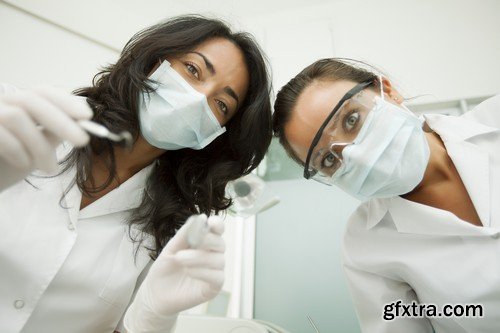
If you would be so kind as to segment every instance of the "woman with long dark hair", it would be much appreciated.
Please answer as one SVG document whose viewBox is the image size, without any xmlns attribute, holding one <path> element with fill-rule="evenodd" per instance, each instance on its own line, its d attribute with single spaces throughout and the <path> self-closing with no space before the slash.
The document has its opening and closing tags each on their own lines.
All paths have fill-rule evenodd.
<svg viewBox="0 0 500 333">
<path fill-rule="evenodd" d="M 253 38 L 245 33 L 233 33 L 222 21 L 196 16 L 183 16 L 155 25 L 136 34 L 125 46 L 118 61 L 97 74 L 91 87 L 78 89 L 72 97 L 50 89 L 18 91 L 7 85 L 2 86 L 3 93 L 0 100 L 0 173 L 0 213 L 0 283 L 5 289 L 0 292 L 0 330 L 8 332 L 107 332 L 123 330 L 123 315 L 126 328 L 133 332 L 164 331 L 172 327 L 178 312 L 206 301 L 216 295 L 222 286 L 224 261 L 223 224 L 214 215 L 228 208 L 232 202 L 225 195 L 226 183 L 251 172 L 263 158 L 271 138 L 270 82 L 265 60 Z M 79 124 L 89 118 L 114 133 L 130 132 L 134 144 L 127 148 L 106 139 L 88 135 Z M 189 226 L 200 221 L 208 227 L 196 248 L 188 244 Z M 38 172 L 21 181 L 31 170 L 54 171 L 54 148 L 61 140 L 66 142 L 57 149 L 60 166 L 55 175 L 47 176 Z"/>
</svg>

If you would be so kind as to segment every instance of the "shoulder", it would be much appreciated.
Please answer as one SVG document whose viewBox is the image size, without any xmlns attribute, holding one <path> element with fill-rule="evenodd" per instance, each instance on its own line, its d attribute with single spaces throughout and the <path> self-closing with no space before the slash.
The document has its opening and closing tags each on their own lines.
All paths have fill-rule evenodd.
<svg viewBox="0 0 500 333">
<path fill-rule="evenodd" d="M 491 127 L 500 128 L 500 93 L 484 101 L 475 107 L 475 108 L 461 116 L 461 117 L 474 120 L 480 123 Z"/>
</svg>

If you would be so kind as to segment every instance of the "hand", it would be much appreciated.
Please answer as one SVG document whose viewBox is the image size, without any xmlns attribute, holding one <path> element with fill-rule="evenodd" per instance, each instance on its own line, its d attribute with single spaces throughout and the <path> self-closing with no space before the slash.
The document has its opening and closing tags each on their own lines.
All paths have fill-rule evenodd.
<svg viewBox="0 0 500 333">
<path fill-rule="evenodd" d="M 212 216 L 207 219 L 206 214 L 191 216 L 183 226 L 168 243 L 152 266 L 145 280 L 152 296 L 152 309 L 156 312 L 163 315 L 171 315 L 210 300 L 218 294 L 222 287 L 224 280 L 224 254 L 225 246 L 222 236 L 224 225 L 220 217 Z M 187 241 L 188 231 L 191 224 L 200 219 L 207 220 L 209 232 L 204 235 L 197 249 L 190 249 Z"/>
<path fill-rule="evenodd" d="M 222 236 L 224 225 L 220 217 L 216 216 L 207 217 L 206 215 L 192 215 L 167 244 L 151 267 L 126 314 L 124 322 L 128 332 L 158 332 L 171 326 L 171 318 L 181 311 L 188 309 L 211 299 L 217 295 L 221 289 L 224 281 L 224 254 L 225 246 Z M 196 249 L 190 248 L 187 239 L 190 226 L 201 219 L 207 221 L 209 229 L 204 235 Z"/>
<path fill-rule="evenodd" d="M 76 146 L 82 146 L 88 143 L 90 136 L 77 124 L 76 120 L 88 119 L 92 118 L 92 111 L 85 101 L 77 97 L 50 87 L 45 87 L 32 90 L 20 91 L 8 93 L 0 97 L 0 190 L 22 179 L 30 172 L 35 169 L 47 172 L 53 172 L 57 170 L 57 166 L 55 154 L 55 148 L 63 139 Z M 38 126 L 42 126 L 43 130 Z"/>
</svg>

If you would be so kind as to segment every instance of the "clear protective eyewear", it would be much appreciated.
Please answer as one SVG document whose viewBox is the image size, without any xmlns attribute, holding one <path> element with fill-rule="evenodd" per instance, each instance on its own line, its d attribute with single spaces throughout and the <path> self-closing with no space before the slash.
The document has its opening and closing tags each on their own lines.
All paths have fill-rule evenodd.
<svg viewBox="0 0 500 333">
<path fill-rule="evenodd" d="M 366 118 L 371 110 L 375 107 L 376 99 L 382 92 L 379 94 L 367 89 L 374 84 L 374 81 L 368 81 L 357 85 L 345 94 L 322 124 L 313 140 L 309 149 L 305 164 L 304 175 L 306 179 L 312 179 L 328 185 L 332 185 L 332 176 L 342 168 L 344 164 L 342 153 L 343 149 L 354 142 L 362 127 Z"/>
</svg>

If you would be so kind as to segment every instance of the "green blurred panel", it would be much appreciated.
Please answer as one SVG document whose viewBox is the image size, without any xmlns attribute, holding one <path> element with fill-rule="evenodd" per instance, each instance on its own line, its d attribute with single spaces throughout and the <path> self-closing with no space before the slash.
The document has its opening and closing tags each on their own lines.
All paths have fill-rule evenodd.
<svg viewBox="0 0 500 333">
<path fill-rule="evenodd" d="M 281 203 L 269 210 L 257 215 L 254 317 L 274 323 L 292 332 L 315 333 L 305 316 L 310 315 L 321 333 L 353 333 L 360 332 L 353 306 L 342 271 L 340 260 L 341 241 L 347 219 L 359 202 L 333 187 L 329 187 L 316 182 L 297 179 L 293 180 L 267 182 L 267 186 L 281 198 Z"/>
<path fill-rule="evenodd" d="M 285 151 L 276 138 L 273 138 L 269 149 L 266 155 L 266 165 L 267 163 L 266 175 L 262 178 L 267 181 L 281 180 L 298 179 L 302 178 L 302 168 L 296 163 L 288 157 Z"/>
</svg>

